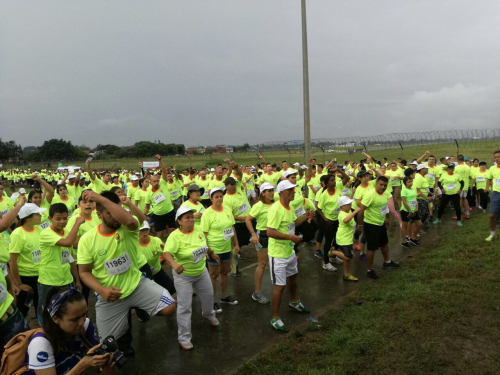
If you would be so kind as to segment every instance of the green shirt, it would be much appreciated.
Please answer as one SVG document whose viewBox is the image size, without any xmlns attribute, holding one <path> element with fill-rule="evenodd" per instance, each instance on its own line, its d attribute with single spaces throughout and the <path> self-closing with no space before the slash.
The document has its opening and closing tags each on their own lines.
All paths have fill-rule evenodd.
<svg viewBox="0 0 500 375">
<path fill-rule="evenodd" d="M 380 226 L 383 225 L 387 214 L 389 213 L 388 203 L 390 195 L 385 192 L 381 194 L 378 193 L 374 187 L 373 189 L 365 194 L 361 202 L 365 206 L 367 207 L 364 213 L 364 221 L 370 224 L 376 225 Z"/>
<path fill-rule="evenodd" d="M 68 212 L 68 218 L 70 218 L 75 210 L 76 202 L 74 197 L 68 195 L 66 200 L 62 200 L 60 196 L 57 194 L 55 194 L 53 199 L 51 205 L 53 205 L 57 203 L 62 203 L 67 206 Z"/>
<path fill-rule="evenodd" d="M 235 193 L 231 195 L 227 193 L 224 196 L 223 201 L 224 205 L 228 207 L 234 216 L 245 217 L 250 211 L 250 205 L 247 198 L 246 194 L 237 189 Z M 235 221 L 238 223 L 244 222 L 242 221 Z"/>
<path fill-rule="evenodd" d="M 420 174 L 416 172 L 415 178 L 413 182 L 413 188 L 415 189 L 419 189 L 420 191 L 424 196 L 424 197 L 418 196 L 418 199 L 423 200 L 427 197 L 428 193 L 429 184 L 426 178 Z"/>
<path fill-rule="evenodd" d="M 500 167 L 499 165 L 495 165 L 491 167 L 488 169 L 487 179 L 492 180 L 492 182 L 491 187 L 492 191 L 500 193 Z"/>
<path fill-rule="evenodd" d="M 139 283 L 141 278 L 140 265 L 138 262 L 140 252 L 138 243 L 139 233 L 139 227 L 135 230 L 130 231 L 123 225 L 114 232 L 108 235 L 103 234 L 99 231 L 102 224 L 85 233 L 79 241 L 78 250 L 78 264 L 92 264 L 92 273 L 99 283 L 105 287 L 117 287 L 121 289 L 122 299 L 132 294 Z"/>
<path fill-rule="evenodd" d="M 294 211 L 290 208 L 286 209 L 280 201 L 276 201 L 269 209 L 267 226 L 284 234 L 295 234 L 295 223 L 296 217 Z M 268 250 L 268 255 L 277 258 L 287 258 L 293 255 L 294 251 L 294 243 L 289 240 L 280 240 L 269 237 Z"/>
<path fill-rule="evenodd" d="M 249 215 L 256 219 L 256 229 L 260 231 L 266 231 L 267 229 L 267 222 L 268 214 L 269 210 L 273 203 L 265 204 L 261 201 L 260 201 L 254 205 L 251 209 Z"/>
<path fill-rule="evenodd" d="M 204 191 L 201 197 L 202 200 L 206 200 L 210 199 L 209 192 L 210 186 L 210 182 L 211 182 L 207 177 L 204 181 L 200 178 L 198 178 L 196 182 L 196 183 L 199 187 L 204 189 Z"/>
<path fill-rule="evenodd" d="M 137 206 L 143 213 L 145 208 L 146 202 L 149 198 L 151 192 L 147 190 L 145 191 L 141 189 L 137 190 L 136 190 L 132 199 L 133 204 L 134 203 L 135 205 L 137 200 Z"/>
<path fill-rule="evenodd" d="M 401 193 L 401 197 L 406 197 L 406 201 L 408 205 L 410 208 L 410 212 L 415 212 L 417 205 L 417 193 L 415 189 L 414 188 L 410 189 L 403 185 Z M 408 211 L 403 203 L 401 205 L 401 210 L 404 211 L 408 212 Z"/>
<path fill-rule="evenodd" d="M 390 183 L 392 187 L 396 187 L 401 186 L 401 184 L 402 180 L 398 178 L 403 178 L 404 176 L 404 170 L 399 168 L 395 171 L 391 169 L 386 170 L 386 175 L 389 179 L 389 183 Z"/>
<path fill-rule="evenodd" d="M 233 228 L 235 221 L 231 211 L 228 207 L 223 205 L 222 211 L 217 211 L 210 207 L 204 212 L 201 221 L 201 228 L 204 233 L 208 233 L 207 238 L 208 246 L 217 254 L 227 253 L 231 251 L 231 239 L 235 234 Z"/>
<path fill-rule="evenodd" d="M 464 182 L 464 185 L 463 190 L 465 191 L 469 189 L 470 183 L 471 168 L 468 165 L 464 164 L 460 164 L 455 167 L 455 173 L 459 174 Z"/>
<path fill-rule="evenodd" d="M 178 178 L 173 178 L 173 179 L 172 183 L 167 181 L 167 189 L 169 193 L 172 200 L 173 201 L 177 200 L 181 195 L 182 191 L 182 182 L 177 179 Z"/>
<path fill-rule="evenodd" d="M 149 242 L 144 245 L 139 243 L 139 249 L 145 257 L 153 275 L 157 274 L 161 269 L 161 265 L 159 256 L 164 252 L 161 246 L 162 242 L 160 238 L 151 236 L 149 236 Z"/>
<path fill-rule="evenodd" d="M 97 215 L 92 215 L 90 220 L 85 219 L 85 222 L 81 224 L 78 230 L 77 236 L 80 238 L 87 232 L 99 225 L 101 222 Z M 76 220 L 79 215 L 73 215 L 68 221 L 65 229 L 69 232 L 71 231 L 75 224 Z M 72 254 L 76 262 L 77 260 L 77 249 L 72 248 Z"/>
<path fill-rule="evenodd" d="M 336 241 L 337 245 L 341 246 L 352 245 L 353 243 L 353 229 L 356 223 L 355 224 L 354 216 L 348 223 L 344 223 L 344 219 L 349 216 L 352 212 L 345 212 L 341 210 L 338 215 L 339 225 L 336 236 Z"/>
<path fill-rule="evenodd" d="M 39 241 L 41 256 L 41 261 L 39 267 L 39 276 L 38 280 L 41 284 L 53 286 L 62 286 L 70 284 L 74 281 L 71 272 L 70 262 L 75 262 L 71 255 L 71 249 L 69 248 L 58 246 L 55 244 L 60 240 L 66 238 L 69 233 L 66 229 L 62 235 L 57 233 L 50 227 L 46 230 L 42 230 Z"/>
<path fill-rule="evenodd" d="M 202 213 L 202 218 L 205 211 L 205 208 L 202 204 L 198 202 L 196 204 L 192 203 L 189 199 L 181 204 L 181 206 L 186 206 L 190 208 L 196 213 Z M 195 226 L 200 226 L 201 222 L 201 219 L 195 219 L 194 222 L 195 222 Z"/>
<path fill-rule="evenodd" d="M 318 202 L 318 208 L 322 210 L 323 213 L 328 220 L 334 221 L 338 221 L 338 215 L 340 208 L 338 205 L 338 200 L 341 195 L 341 189 L 342 183 L 337 183 L 337 186 L 331 195 L 326 188 L 317 198 Z"/>
<path fill-rule="evenodd" d="M 39 276 L 39 268 L 41 260 L 41 255 L 39 243 L 40 237 L 42 230 L 39 226 L 34 226 L 33 230 L 29 232 L 22 226 L 14 230 L 11 235 L 11 242 L 9 246 L 9 253 L 19 254 L 17 261 L 19 275 L 24 276 Z"/>
<path fill-rule="evenodd" d="M 184 272 L 181 274 L 188 276 L 198 276 L 202 274 L 207 266 L 205 261 L 208 250 L 204 235 L 201 229 L 195 226 L 191 233 L 185 234 L 178 229 L 171 233 L 166 241 L 165 252 L 170 253 L 175 261 L 184 267 Z"/>
<path fill-rule="evenodd" d="M 440 184 L 441 182 L 443 188 L 443 192 L 447 195 L 452 195 L 457 194 L 461 187 L 461 183 L 462 179 L 460 175 L 456 173 L 454 173 L 450 175 L 446 172 L 447 173 L 443 173 L 440 177 Z"/>
<path fill-rule="evenodd" d="M 168 189 L 168 183 L 164 180 L 160 178 L 159 188 L 156 190 L 152 190 L 149 196 L 146 201 L 146 204 L 151 204 L 151 213 L 158 215 L 164 215 L 172 211 L 173 207 L 170 195 Z"/>
<path fill-rule="evenodd" d="M 475 172 L 474 178 L 475 180 L 476 187 L 478 190 L 481 189 L 485 189 L 486 187 L 486 183 L 488 172 L 488 170 L 487 170 L 483 172 L 479 171 Z"/>
</svg>

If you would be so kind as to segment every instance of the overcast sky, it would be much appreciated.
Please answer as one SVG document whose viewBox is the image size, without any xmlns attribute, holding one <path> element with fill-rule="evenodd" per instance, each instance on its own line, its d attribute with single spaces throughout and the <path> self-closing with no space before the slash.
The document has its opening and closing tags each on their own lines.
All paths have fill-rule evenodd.
<svg viewBox="0 0 500 375">
<path fill-rule="evenodd" d="M 0 136 L 4 141 L 12 139 L 24 146 L 39 145 L 50 138 L 61 138 L 90 146 L 108 143 L 126 146 L 142 140 L 182 143 L 187 146 L 225 144 L 261 143 L 266 141 L 302 139 L 303 132 L 301 18 L 300 0 L 274 0 L 52 1 L 2 0 L 0 6 Z M 327 138 L 439 129 L 495 128 L 500 127 L 500 1 L 351 1 L 307 0 L 312 138 Z"/>
</svg>

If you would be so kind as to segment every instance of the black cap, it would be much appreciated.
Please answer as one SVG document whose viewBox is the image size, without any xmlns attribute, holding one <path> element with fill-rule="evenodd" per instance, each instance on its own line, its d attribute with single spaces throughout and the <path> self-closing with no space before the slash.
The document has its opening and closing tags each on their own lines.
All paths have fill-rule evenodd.
<svg viewBox="0 0 500 375">
<path fill-rule="evenodd" d="M 237 182 L 236 181 L 233 177 L 229 177 L 225 179 L 224 184 L 227 185 L 236 185 Z"/>
<path fill-rule="evenodd" d="M 32 186 L 32 188 L 41 188 L 41 187 L 40 183 L 36 182 L 34 182 Z"/>
<path fill-rule="evenodd" d="M 360 170 L 362 171 L 358 172 L 357 177 L 360 178 L 366 176 L 364 175 L 369 175 L 369 171 L 364 170 Z"/>
</svg>

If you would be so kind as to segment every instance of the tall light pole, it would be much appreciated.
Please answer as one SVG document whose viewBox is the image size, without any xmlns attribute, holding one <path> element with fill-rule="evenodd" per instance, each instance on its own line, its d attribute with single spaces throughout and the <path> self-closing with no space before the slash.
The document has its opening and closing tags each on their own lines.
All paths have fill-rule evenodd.
<svg viewBox="0 0 500 375">
<path fill-rule="evenodd" d="M 310 124 L 309 88 L 308 63 L 307 27 L 306 16 L 306 0 L 301 0 L 302 16 L 302 42 L 303 64 L 303 92 L 304 114 L 304 144 L 305 164 L 307 165 L 308 161 L 311 157 L 311 147 Z"/>
</svg>

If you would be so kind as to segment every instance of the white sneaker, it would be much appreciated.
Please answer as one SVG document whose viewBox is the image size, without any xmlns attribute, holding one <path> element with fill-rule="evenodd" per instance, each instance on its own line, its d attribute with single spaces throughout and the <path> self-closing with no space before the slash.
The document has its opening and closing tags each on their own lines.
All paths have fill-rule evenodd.
<svg viewBox="0 0 500 375">
<path fill-rule="evenodd" d="M 202 316 L 202 317 L 208 320 L 212 326 L 218 326 L 219 324 L 219 323 L 218 319 L 214 316 L 211 318 L 207 317 L 203 315 Z"/>
<path fill-rule="evenodd" d="M 337 271 L 337 268 L 332 265 L 333 264 L 327 263 L 329 264 L 323 264 L 323 269 L 326 270 L 330 271 L 334 272 L 332 271 Z"/>
<path fill-rule="evenodd" d="M 338 257 L 334 257 L 332 262 L 336 264 L 343 264 L 344 262 L 343 260 Z"/>
<path fill-rule="evenodd" d="M 180 345 L 182 349 L 187 351 L 193 349 L 193 344 L 190 342 L 179 342 L 179 346 Z"/>
</svg>

